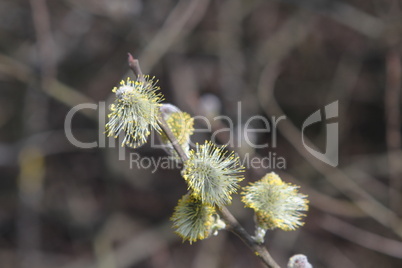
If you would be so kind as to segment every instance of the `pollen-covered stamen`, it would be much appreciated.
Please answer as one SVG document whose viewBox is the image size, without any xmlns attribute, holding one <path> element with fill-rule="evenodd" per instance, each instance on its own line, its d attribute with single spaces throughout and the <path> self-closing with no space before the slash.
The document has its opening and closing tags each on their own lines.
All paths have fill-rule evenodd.
<svg viewBox="0 0 402 268">
<path fill-rule="evenodd" d="M 173 222 L 173 226 L 176 230 L 176 233 L 180 235 L 184 240 L 188 240 L 190 243 L 207 238 L 212 232 L 216 230 L 216 217 L 213 217 L 216 213 L 214 208 L 207 204 L 202 203 L 195 195 L 191 195 L 187 194 L 180 199 L 171 218 Z"/>
<path fill-rule="evenodd" d="M 152 129 L 154 129 L 160 132 L 160 128 L 158 122 L 158 118 L 160 103 L 164 97 L 156 91 L 160 89 L 155 83 L 153 79 L 146 75 L 144 81 L 133 81 L 128 78 L 127 81 L 121 81 L 119 88 L 115 87 L 112 91 L 116 93 L 116 100 L 110 107 L 109 121 L 106 125 L 106 133 L 110 136 L 117 137 L 121 131 L 125 133 L 122 145 L 128 145 L 135 148 L 145 143 Z"/>
<path fill-rule="evenodd" d="M 194 131 L 194 120 L 188 113 L 182 112 L 180 110 L 171 112 L 167 113 L 164 111 L 168 110 L 166 108 L 167 105 L 162 105 L 161 109 L 164 118 L 172 133 L 176 139 L 176 141 L 183 149 L 188 154 L 189 148 L 190 137 Z M 179 158 L 166 134 L 162 132 L 160 137 L 163 144 L 166 145 L 168 153 L 172 155 L 178 159 Z"/>
<path fill-rule="evenodd" d="M 242 201 L 247 205 L 245 206 L 254 209 L 258 226 L 263 229 L 272 229 L 279 228 L 285 230 L 293 230 L 302 225 L 303 225 L 302 218 L 306 215 L 301 211 L 308 211 L 308 203 L 307 196 L 299 193 L 297 191 L 299 187 L 294 185 L 283 182 L 278 175 L 272 172 L 266 175 L 260 180 L 251 184 L 243 189 L 242 196 L 243 194 Z"/>
<path fill-rule="evenodd" d="M 233 153 L 227 155 L 223 150 L 223 148 L 219 148 L 211 142 L 207 142 L 203 145 L 197 145 L 195 150 L 191 150 L 189 154 L 189 159 L 185 162 L 182 174 L 187 183 L 189 188 L 202 200 L 202 202 L 221 207 L 231 202 L 231 195 L 237 191 L 238 183 L 245 177 L 241 174 L 245 168 L 241 166 L 238 157 L 235 157 Z"/>
<path fill-rule="evenodd" d="M 120 99 L 124 99 L 125 95 L 130 92 L 133 92 L 134 91 L 133 87 L 132 87 L 128 85 L 124 85 L 122 86 L 118 88 L 117 88 L 115 93 L 117 98 Z"/>
</svg>

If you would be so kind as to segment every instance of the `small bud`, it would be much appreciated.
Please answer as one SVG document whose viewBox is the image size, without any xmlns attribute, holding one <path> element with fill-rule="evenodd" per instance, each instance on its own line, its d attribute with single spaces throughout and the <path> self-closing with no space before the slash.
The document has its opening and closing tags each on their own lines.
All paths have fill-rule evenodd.
<svg viewBox="0 0 402 268">
<path fill-rule="evenodd" d="M 255 236 L 252 236 L 252 237 L 256 242 L 260 244 L 264 243 L 264 238 L 266 234 L 266 232 L 267 230 L 262 228 L 258 226 L 257 227 L 255 231 Z"/>
<path fill-rule="evenodd" d="M 161 113 L 165 120 L 167 120 L 167 119 L 172 113 L 181 112 L 181 110 L 176 106 L 169 103 L 164 103 L 166 104 L 162 104 L 160 108 Z"/>
<path fill-rule="evenodd" d="M 214 221 L 211 228 L 211 233 L 215 236 L 219 235 L 218 234 L 218 231 L 222 230 L 226 228 L 226 225 L 224 221 L 219 218 L 221 217 L 217 214 L 215 214 Z"/>
<path fill-rule="evenodd" d="M 288 268 L 313 268 L 313 266 L 309 263 L 307 258 L 306 256 L 301 254 L 297 254 L 297 255 L 292 256 L 289 260 L 287 267 Z"/>
</svg>

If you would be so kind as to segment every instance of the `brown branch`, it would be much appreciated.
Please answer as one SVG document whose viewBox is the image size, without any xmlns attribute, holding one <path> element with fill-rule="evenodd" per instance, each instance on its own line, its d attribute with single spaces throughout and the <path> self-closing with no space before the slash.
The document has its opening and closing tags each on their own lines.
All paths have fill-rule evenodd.
<svg viewBox="0 0 402 268">
<path fill-rule="evenodd" d="M 400 131 L 401 127 L 400 118 L 400 104 L 399 106 L 400 99 L 401 75 L 402 69 L 400 55 L 396 48 L 391 48 L 386 57 L 386 87 L 384 100 L 386 116 L 386 140 L 388 152 L 390 187 L 390 206 L 393 211 L 400 215 L 401 213 L 401 208 L 399 196 L 395 194 L 395 189 L 397 194 L 401 188 L 401 184 L 399 176 L 396 172 L 397 169 L 400 164 L 399 160 L 392 156 L 392 153 L 401 149 L 401 135 Z"/>
<path fill-rule="evenodd" d="M 159 124 L 162 130 L 166 135 L 174 148 L 182 160 L 184 162 L 188 160 L 188 157 L 178 142 L 162 115 L 159 115 Z M 132 55 L 128 52 L 128 63 L 130 68 L 133 72 L 137 79 L 142 79 L 140 80 L 144 81 L 144 76 L 140 67 L 138 59 L 134 59 Z"/>
<path fill-rule="evenodd" d="M 210 4 L 211 0 L 196 0 L 192 1 L 184 0 L 179 0 L 175 6 L 169 14 L 158 32 L 153 37 L 141 53 L 142 64 L 143 68 L 146 72 L 153 68 L 153 67 L 175 44 L 179 43 L 188 36 L 201 21 L 206 13 Z M 137 31 L 133 31 L 130 35 L 138 35 Z"/>
<path fill-rule="evenodd" d="M 184 151 L 182 147 L 179 143 L 168 125 L 163 117 L 163 116 L 160 115 L 159 118 L 159 126 L 160 126 L 162 130 L 168 138 L 172 145 L 175 150 L 180 157 L 183 162 L 183 163 L 188 160 L 188 156 L 187 155 Z"/>
<path fill-rule="evenodd" d="M 136 77 L 136 79 L 141 80 L 139 81 L 144 81 L 144 77 L 141 69 L 139 63 L 138 59 L 134 59 L 132 55 L 129 52 L 128 54 L 128 63 L 130 68 L 133 72 Z"/>
<path fill-rule="evenodd" d="M 220 211 L 223 218 L 228 226 L 227 228 L 241 239 L 254 253 L 258 257 L 259 257 L 266 266 L 272 268 L 281 268 L 275 261 L 269 253 L 267 249 L 261 244 L 257 243 L 246 231 L 226 207 L 222 207 Z"/>
<path fill-rule="evenodd" d="M 37 42 L 36 46 L 38 51 L 40 68 L 41 81 L 43 90 L 48 90 L 50 83 L 56 75 L 57 70 L 56 65 L 56 61 L 54 50 L 54 42 L 52 37 L 50 20 L 49 11 L 45 0 L 30 0 L 30 4 L 32 9 L 32 14 L 33 24 L 35 31 Z"/>
<path fill-rule="evenodd" d="M 268 251 L 263 245 L 256 242 L 246 231 L 240 224 L 232 214 L 226 207 L 222 207 L 220 210 L 221 215 L 225 222 L 228 227 L 227 229 L 237 235 L 262 261 L 267 267 L 272 268 L 280 268 L 280 267 L 271 256 Z M 166 122 L 161 114 L 159 117 L 159 125 L 172 144 L 173 147 L 183 162 L 187 161 L 188 157 L 174 135 Z M 131 69 L 137 77 L 139 76 L 143 76 L 138 60 L 134 59 L 130 53 L 128 53 L 128 62 Z"/>
<path fill-rule="evenodd" d="M 362 229 L 354 226 L 344 221 L 332 216 L 327 215 L 319 220 L 320 227 L 327 231 L 363 247 L 378 252 L 397 258 L 402 258 L 402 242 L 385 237 Z"/>
</svg>

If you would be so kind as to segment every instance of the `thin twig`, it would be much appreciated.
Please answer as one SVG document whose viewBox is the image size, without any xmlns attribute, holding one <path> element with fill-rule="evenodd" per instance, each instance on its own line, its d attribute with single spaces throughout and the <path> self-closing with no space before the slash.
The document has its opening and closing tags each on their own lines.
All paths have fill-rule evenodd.
<svg viewBox="0 0 402 268">
<path fill-rule="evenodd" d="M 401 149 L 401 136 L 400 130 L 401 126 L 400 119 L 400 104 L 399 106 L 400 99 L 401 75 L 402 69 L 400 57 L 400 53 L 395 48 L 391 48 L 386 57 L 386 74 L 387 78 L 386 83 L 385 97 L 384 101 L 386 112 L 386 139 L 389 158 L 389 166 L 390 188 L 390 206 L 396 214 L 401 214 L 401 208 L 399 196 L 394 193 L 398 193 L 401 188 L 401 184 L 399 176 L 396 172 L 397 168 L 400 164 L 398 160 L 392 157 L 392 153 Z"/>
<path fill-rule="evenodd" d="M 397 258 L 402 258 L 402 242 L 388 238 L 362 229 L 354 226 L 344 221 L 332 216 L 327 215 L 320 220 L 320 227 L 334 234 L 352 242 L 366 248 Z"/>
<path fill-rule="evenodd" d="M 198 25 L 206 12 L 210 2 L 210 0 L 194 0 L 196 1 L 180 0 L 170 13 L 159 31 L 154 36 L 140 54 L 141 54 L 142 69 L 146 72 L 152 68 L 166 53 L 173 45 L 178 43 L 191 33 L 194 28 Z M 129 35 L 137 35 L 138 31 L 134 31 Z"/>
<path fill-rule="evenodd" d="M 250 236 L 226 207 L 222 207 L 220 210 L 222 218 L 223 218 L 228 226 L 228 230 L 229 230 L 238 236 L 262 261 L 267 267 L 276 268 L 280 267 L 274 260 L 271 256 L 268 251 L 263 245 L 259 244 Z M 176 138 L 162 116 L 160 116 L 160 126 L 170 141 L 183 162 L 189 159 L 183 150 L 180 144 L 178 143 Z"/>
<path fill-rule="evenodd" d="M 141 68 L 140 68 L 138 60 L 133 58 L 133 57 L 129 52 L 128 54 L 128 63 L 130 68 L 133 72 L 138 80 L 143 81 L 144 81 L 144 77 Z"/>
<path fill-rule="evenodd" d="M 344 25 L 370 38 L 378 38 L 383 34 L 386 27 L 385 23 L 380 19 L 369 14 L 353 6 L 343 2 L 347 1 L 332 1 L 322 0 L 318 1 L 312 0 L 306 0 L 302 1 L 296 0 L 281 0 L 281 2 L 285 2 L 299 6 L 304 9 L 307 9 L 318 13 L 328 17 L 339 23 Z"/>
<path fill-rule="evenodd" d="M 230 231 L 237 235 L 255 254 L 257 256 L 258 256 L 267 267 L 276 268 L 281 268 L 275 261 L 269 253 L 267 249 L 261 244 L 257 243 L 245 230 L 231 213 L 225 206 L 221 210 L 221 214 L 223 218 L 228 226 Z"/>
<path fill-rule="evenodd" d="M 81 92 L 53 77 L 49 82 L 49 86 L 44 91 L 47 95 L 71 108 L 77 105 L 85 103 L 95 103 L 94 99 L 90 98 Z M 36 82 L 38 79 L 35 72 L 26 64 L 13 58 L 6 55 L 0 53 L 0 73 L 11 77 L 19 81 L 28 85 L 34 81 Z M 98 113 L 91 109 L 80 109 L 76 112 L 84 115 L 88 118 L 92 120 L 98 120 Z M 47 130 L 47 127 L 43 128 Z M 30 102 L 32 102 L 30 98 Z"/>
<path fill-rule="evenodd" d="M 169 140 L 172 144 L 173 147 L 180 157 L 183 162 L 183 163 L 188 160 L 188 157 L 179 143 L 168 125 L 163 117 L 164 116 L 159 116 L 159 124 L 163 132 L 165 133 Z"/>
<path fill-rule="evenodd" d="M 46 91 L 50 85 L 50 83 L 56 75 L 56 66 L 54 49 L 54 43 L 51 32 L 49 11 L 45 0 L 30 0 L 32 11 L 33 26 L 34 26 L 37 42 L 38 55 L 41 72 L 41 77 L 42 89 Z"/>
<path fill-rule="evenodd" d="M 166 135 L 174 148 L 182 160 L 184 162 L 188 160 L 188 156 L 187 155 L 177 141 L 174 135 L 166 122 L 163 117 L 163 116 L 159 115 L 159 124 L 162 130 Z M 134 59 L 132 55 L 128 52 L 128 63 L 130 68 L 133 72 L 137 79 L 140 79 L 144 77 L 141 69 L 139 63 L 138 59 Z"/>
<path fill-rule="evenodd" d="M 281 268 L 275 261 L 269 253 L 267 249 L 261 244 L 257 243 L 245 230 L 236 219 L 232 214 L 226 207 L 222 207 L 220 210 L 222 217 L 225 221 L 227 225 L 229 230 L 238 236 L 262 261 L 267 267 L 272 268 Z M 159 124 L 162 130 L 166 135 L 179 156 L 183 162 L 187 161 L 188 157 L 174 135 L 166 122 L 161 114 L 159 117 Z M 130 53 L 128 57 L 129 66 L 136 76 L 142 73 L 138 60 L 134 59 Z"/>
</svg>

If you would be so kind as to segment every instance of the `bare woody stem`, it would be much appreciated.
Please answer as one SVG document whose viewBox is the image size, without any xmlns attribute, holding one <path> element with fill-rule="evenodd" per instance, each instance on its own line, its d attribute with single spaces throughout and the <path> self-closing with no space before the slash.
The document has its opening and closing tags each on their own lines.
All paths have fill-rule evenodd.
<svg viewBox="0 0 402 268">
<path fill-rule="evenodd" d="M 266 266 L 270 268 L 281 268 L 275 261 L 269 253 L 267 249 L 261 244 L 257 243 L 246 231 L 239 223 L 237 220 L 226 207 L 220 208 L 220 213 L 226 224 L 228 229 L 235 234 L 253 251 L 255 255 L 259 257 Z M 164 119 L 163 116 L 159 115 L 159 124 L 162 130 L 168 138 L 172 145 L 175 150 L 180 157 L 183 162 L 187 161 L 188 157 L 172 132 L 170 128 Z M 134 59 L 130 53 L 128 53 L 128 60 L 129 66 L 137 78 L 143 80 L 143 74 L 140 67 L 138 60 Z"/>
<path fill-rule="evenodd" d="M 180 157 L 183 162 L 183 163 L 188 160 L 188 156 L 187 155 L 184 151 L 182 147 L 178 142 L 176 138 L 172 132 L 170 128 L 164 119 L 160 114 L 159 119 L 159 124 L 162 130 L 168 138 L 177 153 Z"/>
<path fill-rule="evenodd" d="M 137 79 L 143 82 L 145 80 L 141 69 L 139 63 L 138 59 L 134 59 L 132 55 L 129 52 L 128 55 L 128 63 L 130 68 L 133 72 Z"/>
<path fill-rule="evenodd" d="M 281 267 L 277 264 L 268 251 L 263 245 L 256 242 L 247 232 L 240 224 L 237 220 L 226 207 L 221 207 L 221 216 L 225 221 L 227 225 L 227 229 L 234 233 L 236 235 L 253 251 L 255 255 L 259 257 L 266 266 L 272 268 L 279 268 Z"/>
</svg>

